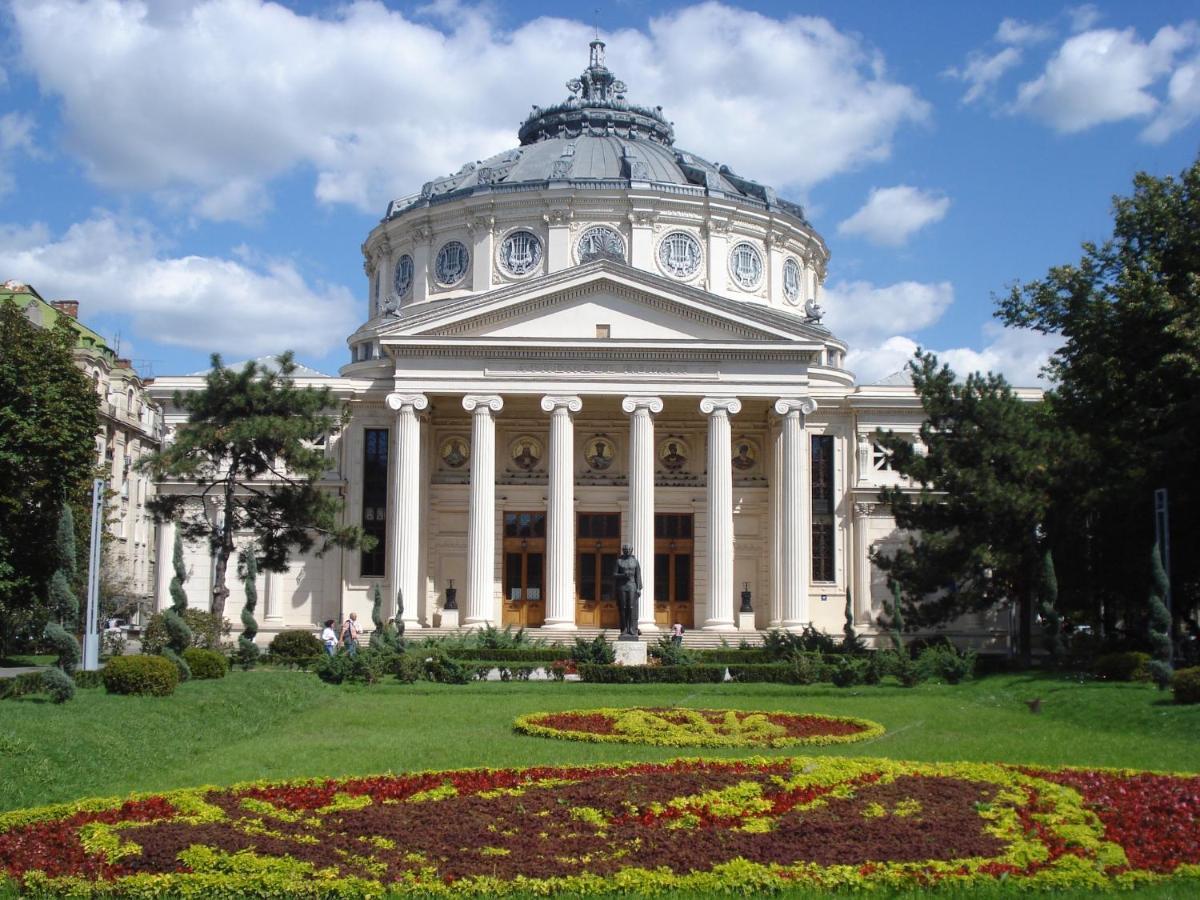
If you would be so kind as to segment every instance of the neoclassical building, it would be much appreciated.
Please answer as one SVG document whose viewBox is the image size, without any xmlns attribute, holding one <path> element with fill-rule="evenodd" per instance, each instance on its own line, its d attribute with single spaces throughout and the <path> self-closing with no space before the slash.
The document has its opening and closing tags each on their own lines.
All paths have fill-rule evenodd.
<svg viewBox="0 0 1200 900">
<path fill-rule="evenodd" d="M 342 492 L 346 518 L 379 539 L 375 550 L 297 559 L 289 573 L 261 576 L 263 635 L 357 612 L 369 622 L 372 589 L 380 584 L 390 602 L 402 591 L 407 629 L 517 625 L 553 633 L 617 626 L 611 571 L 623 542 L 642 562 L 641 629 L 647 633 L 682 625 L 737 637 L 770 628 L 841 630 L 848 596 L 859 629 L 871 635 L 887 589 L 869 561 L 871 548 L 899 539 L 877 492 L 898 479 L 873 438 L 879 428 L 917 434 L 921 406 L 907 380 L 860 386 L 845 366 L 847 346 L 823 325 L 820 300 L 830 252 L 799 206 L 779 198 L 772 189 L 678 147 L 661 109 L 634 105 L 604 62 L 604 43 L 595 40 L 587 69 L 569 84 L 568 100 L 533 112 L 519 130 L 519 146 L 427 183 L 418 193 L 393 201 L 362 246 L 367 280 L 363 324 L 349 338 L 350 361 L 335 378 L 307 372 L 299 382 L 328 386 L 351 411 L 350 426 L 326 439 L 328 489 Z M 167 406 L 167 430 L 181 418 L 169 398 L 201 382 L 189 377 L 156 379 L 151 392 Z M 193 602 L 205 604 L 206 550 L 191 548 Z M 989 621 L 971 619 L 957 630 L 983 644 L 1000 634 Z M 159 531 L 159 559 L 169 558 L 172 529 Z M 159 573 L 159 603 L 167 603 L 168 566 Z M 188 490 L 187 485 L 159 484 L 159 491 Z"/>
</svg>

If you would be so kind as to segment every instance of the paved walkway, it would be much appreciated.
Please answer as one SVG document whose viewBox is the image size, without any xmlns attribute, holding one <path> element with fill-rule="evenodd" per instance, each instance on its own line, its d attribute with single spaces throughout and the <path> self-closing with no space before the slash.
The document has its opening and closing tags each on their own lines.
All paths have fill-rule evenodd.
<svg viewBox="0 0 1200 900">
<path fill-rule="evenodd" d="M 0 668 L 0 679 L 4 678 L 13 677 L 27 673 L 40 671 L 49 667 L 39 667 L 24 666 L 20 667 L 14 667 Z"/>
</svg>

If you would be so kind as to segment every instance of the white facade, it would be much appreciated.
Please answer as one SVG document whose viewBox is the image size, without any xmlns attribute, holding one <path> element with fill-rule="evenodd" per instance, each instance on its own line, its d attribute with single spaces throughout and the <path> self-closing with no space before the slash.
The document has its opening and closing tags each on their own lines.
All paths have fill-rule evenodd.
<svg viewBox="0 0 1200 900">
<path fill-rule="evenodd" d="M 348 338 L 351 360 L 337 377 L 303 377 L 298 382 L 328 385 L 353 413 L 348 428 L 328 440 L 328 487 L 345 497 L 345 519 L 382 537 L 377 553 L 341 552 L 295 560 L 288 573 L 260 575 L 262 637 L 355 612 L 368 623 L 372 590 L 381 584 L 392 616 L 399 589 L 408 629 L 517 624 L 554 634 L 616 626 L 616 607 L 605 579 L 622 543 L 631 544 L 643 568 L 642 631 L 666 630 L 673 622 L 738 639 L 768 628 L 841 630 L 848 591 L 859 631 L 872 636 L 888 590 L 868 560 L 871 548 L 900 539 L 877 492 L 897 479 L 873 444 L 877 428 L 916 433 L 921 405 L 908 385 L 857 385 L 844 364 L 847 347 L 819 322 L 828 249 L 797 206 L 778 200 L 771 190 L 674 148 L 662 113 L 626 104 L 595 42 L 591 64 L 566 103 L 534 113 L 521 131 L 522 146 L 427 185 L 420 194 L 394 202 L 363 245 L 367 283 L 364 324 Z M 210 566 L 204 548 L 190 548 L 190 597 L 203 606 Z M 960 634 L 986 646 L 1001 636 L 990 621 L 961 622 Z M 152 392 L 163 400 L 202 383 L 194 378 L 158 378 Z M 240 586 L 233 585 L 227 613 L 236 618 Z M 173 538 L 169 526 L 158 537 L 163 559 Z M 159 576 L 159 604 L 166 603 L 167 566 Z M 752 613 L 741 613 L 743 591 L 749 591 Z M 168 430 L 181 413 L 167 406 Z M 458 609 L 446 609 L 452 584 Z"/>
</svg>

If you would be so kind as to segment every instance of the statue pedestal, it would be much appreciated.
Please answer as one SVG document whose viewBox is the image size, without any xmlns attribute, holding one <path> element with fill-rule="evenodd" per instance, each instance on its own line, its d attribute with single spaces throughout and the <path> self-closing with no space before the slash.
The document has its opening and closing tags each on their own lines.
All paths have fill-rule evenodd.
<svg viewBox="0 0 1200 900">
<path fill-rule="evenodd" d="M 756 631 L 755 620 L 755 616 L 754 612 L 740 612 L 738 615 L 738 631 Z"/>
<path fill-rule="evenodd" d="M 643 641 L 627 640 L 616 640 L 615 645 L 615 665 L 647 665 L 647 646 Z"/>
<path fill-rule="evenodd" d="M 445 628 L 457 628 L 459 624 L 459 609 L 443 609 L 440 614 L 440 627 Z"/>
</svg>

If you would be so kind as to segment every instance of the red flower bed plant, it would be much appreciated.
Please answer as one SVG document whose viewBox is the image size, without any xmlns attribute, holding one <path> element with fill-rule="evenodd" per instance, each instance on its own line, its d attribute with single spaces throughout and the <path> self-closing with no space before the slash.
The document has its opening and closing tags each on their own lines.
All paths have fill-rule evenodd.
<svg viewBox="0 0 1200 900">
<path fill-rule="evenodd" d="M 816 888 L 972 886 L 1006 879 L 1034 887 L 1108 888 L 1167 878 L 1200 878 L 1200 777 L 1070 769 L 1052 771 L 979 764 L 921 764 L 857 758 L 762 758 L 738 761 L 688 759 L 631 765 L 454 771 L 195 789 L 114 801 L 92 801 L 0 815 L 0 870 L 31 893 L 82 896 L 187 896 L 368 897 L 388 891 L 502 895 L 508 893 L 588 894 L 616 890 L 645 893 L 680 889 L 703 893 L 757 891 L 797 884 Z"/>
<path fill-rule="evenodd" d="M 720 709 L 661 708 L 631 707 L 536 713 L 518 717 L 514 728 L 529 735 L 583 741 L 633 743 L 672 746 L 744 746 L 777 747 L 801 744 L 827 744 L 851 742 L 879 736 L 884 732 L 883 726 L 865 719 L 808 714 Z"/>
</svg>

